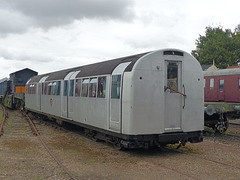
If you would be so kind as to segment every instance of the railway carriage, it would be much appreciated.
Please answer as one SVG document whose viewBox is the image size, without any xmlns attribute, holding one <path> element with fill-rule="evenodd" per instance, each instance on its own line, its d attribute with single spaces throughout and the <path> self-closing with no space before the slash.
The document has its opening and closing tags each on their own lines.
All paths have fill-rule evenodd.
<svg viewBox="0 0 240 180">
<path fill-rule="evenodd" d="M 5 78 L 2 80 L 0 80 L 0 94 L 1 100 L 4 105 L 9 108 L 22 109 L 24 108 L 25 90 L 25 85 L 28 79 L 33 76 L 37 75 L 38 73 L 30 69 L 26 68 L 12 73 L 10 74 L 10 78 Z"/>
<path fill-rule="evenodd" d="M 0 102 L 2 102 L 2 98 L 3 98 L 7 89 L 9 82 L 8 78 L 3 78 L 5 79 L 1 79 L 0 82 Z"/>
<path fill-rule="evenodd" d="M 228 69 L 221 69 L 209 71 L 204 71 L 204 84 L 205 106 L 205 125 L 213 128 L 217 132 L 221 133 L 225 132 L 228 128 L 229 121 L 228 118 L 229 117 L 239 118 L 240 110 L 240 68 L 232 68 Z"/>
<path fill-rule="evenodd" d="M 205 84 L 204 92 L 205 96 L 205 101 L 212 101 L 216 102 L 220 101 L 229 102 L 240 102 L 240 68 L 233 68 L 231 69 L 223 69 L 212 71 L 208 71 L 204 72 Z"/>
<path fill-rule="evenodd" d="M 26 84 L 26 94 L 25 99 L 26 109 L 33 112 L 46 115 L 51 118 L 76 124 L 86 128 L 86 132 L 88 132 L 97 138 L 109 141 L 123 148 L 132 148 L 154 146 L 171 143 L 201 142 L 204 125 L 203 75 L 200 65 L 197 60 L 187 53 L 183 51 L 174 49 L 165 49 L 116 59 L 89 65 L 69 69 L 32 77 Z"/>
</svg>

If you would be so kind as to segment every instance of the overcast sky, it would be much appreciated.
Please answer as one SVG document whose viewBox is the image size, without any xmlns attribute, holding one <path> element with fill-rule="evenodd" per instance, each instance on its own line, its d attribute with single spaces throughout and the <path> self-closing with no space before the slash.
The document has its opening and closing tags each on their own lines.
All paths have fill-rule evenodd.
<svg viewBox="0 0 240 180">
<path fill-rule="evenodd" d="M 0 79 L 8 77 L 10 73 L 26 68 L 33 69 L 41 74 L 54 71 L 116 58 L 135 54 L 165 48 L 177 48 L 189 52 L 196 48 L 195 43 L 200 34 L 205 35 L 205 26 L 218 26 L 219 24 L 226 28 L 233 30 L 240 22 L 240 12 L 239 14 L 240 1 L 234 0 L 128 0 L 0 0 Z"/>
</svg>

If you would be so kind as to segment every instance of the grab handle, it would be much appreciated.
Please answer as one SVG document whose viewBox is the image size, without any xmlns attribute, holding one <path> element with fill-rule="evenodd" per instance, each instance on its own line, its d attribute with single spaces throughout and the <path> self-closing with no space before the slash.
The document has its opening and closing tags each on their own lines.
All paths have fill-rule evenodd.
<svg viewBox="0 0 240 180">
<path fill-rule="evenodd" d="M 164 88 L 165 92 L 168 88 L 169 89 L 175 92 L 180 94 L 185 97 L 187 97 L 186 93 L 185 95 L 184 93 L 186 92 L 182 93 L 170 87 L 166 86 L 164 86 Z M 185 91 L 185 87 L 183 86 L 184 87 L 184 91 Z"/>
</svg>

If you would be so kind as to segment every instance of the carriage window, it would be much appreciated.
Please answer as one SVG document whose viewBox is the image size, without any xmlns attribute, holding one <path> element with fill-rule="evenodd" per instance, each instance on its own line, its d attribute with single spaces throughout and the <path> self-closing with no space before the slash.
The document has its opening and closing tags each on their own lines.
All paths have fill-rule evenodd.
<svg viewBox="0 0 240 180">
<path fill-rule="evenodd" d="M 44 95 L 47 95 L 47 90 L 48 84 L 46 83 L 44 83 Z"/>
<path fill-rule="evenodd" d="M 219 89 L 224 89 L 224 80 L 220 80 L 219 83 Z"/>
<path fill-rule="evenodd" d="M 29 87 L 29 94 L 33 94 L 32 91 L 32 84 L 30 84 Z"/>
<path fill-rule="evenodd" d="M 63 96 L 67 96 L 68 86 L 68 81 L 66 79 L 64 82 L 64 89 Z"/>
<path fill-rule="evenodd" d="M 28 94 L 30 94 L 30 84 L 29 84 L 25 87 L 27 87 Z"/>
<path fill-rule="evenodd" d="M 99 77 L 98 80 L 98 96 L 96 97 L 101 98 L 105 98 L 106 92 L 106 77 Z"/>
<path fill-rule="evenodd" d="M 44 85 L 46 84 L 42 83 L 42 96 L 44 93 Z"/>
<path fill-rule="evenodd" d="M 51 95 L 52 83 L 50 83 L 52 82 L 48 83 L 48 95 Z"/>
<path fill-rule="evenodd" d="M 240 89 L 240 78 L 239 80 L 239 91 Z"/>
<path fill-rule="evenodd" d="M 37 85 L 35 83 L 33 86 L 33 91 L 35 95 L 37 91 Z"/>
<path fill-rule="evenodd" d="M 214 86 L 214 79 L 212 79 L 214 78 L 210 79 L 210 88 L 211 90 Z"/>
<path fill-rule="evenodd" d="M 32 93 L 31 89 L 32 85 L 31 83 L 29 86 L 29 94 L 33 94 Z"/>
<path fill-rule="evenodd" d="M 29 94 L 28 89 L 28 85 L 26 83 L 25 89 L 25 93 L 28 94 Z"/>
<path fill-rule="evenodd" d="M 178 90 L 178 64 L 176 63 L 169 63 L 167 66 L 167 79 L 168 87 L 169 87 L 175 90 Z M 175 91 L 170 90 L 170 93 L 175 93 Z"/>
<path fill-rule="evenodd" d="M 55 93 L 56 95 L 60 95 L 61 89 L 61 81 L 57 81 L 56 89 L 54 90 L 56 90 Z"/>
<path fill-rule="evenodd" d="M 83 79 L 82 86 L 81 98 L 82 97 L 87 97 L 88 95 L 88 87 L 89 79 Z"/>
<path fill-rule="evenodd" d="M 74 90 L 74 80 L 70 80 L 70 87 L 69 96 L 73 96 Z"/>
<path fill-rule="evenodd" d="M 203 83 L 205 89 L 206 84 L 206 79 L 202 79 L 205 81 L 203 82 L 204 84 Z"/>
<path fill-rule="evenodd" d="M 38 95 L 42 94 L 41 93 L 42 87 L 42 83 L 39 83 L 38 86 Z"/>
<path fill-rule="evenodd" d="M 53 82 L 52 85 L 51 95 L 57 95 L 55 94 L 56 88 L 56 84 L 57 86 L 56 82 Z"/>
<path fill-rule="evenodd" d="M 81 79 L 77 79 L 75 85 L 75 96 L 79 97 L 80 96 L 81 84 Z"/>
<path fill-rule="evenodd" d="M 97 78 L 92 78 L 91 80 L 90 78 L 89 91 L 89 97 L 96 97 L 97 83 Z"/>
<path fill-rule="evenodd" d="M 119 99 L 120 97 L 121 80 L 121 75 L 113 75 L 112 77 L 112 81 L 111 94 L 111 98 L 114 99 Z"/>
</svg>

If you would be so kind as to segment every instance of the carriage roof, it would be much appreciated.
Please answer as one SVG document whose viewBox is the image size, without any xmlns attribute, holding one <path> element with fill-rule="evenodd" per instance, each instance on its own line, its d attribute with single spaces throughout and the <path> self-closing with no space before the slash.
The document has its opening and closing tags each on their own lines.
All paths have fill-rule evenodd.
<svg viewBox="0 0 240 180">
<path fill-rule="evenodd" d="M 127 67 L 125 70 L 125 72 L 131 71 L 134 65 L 140 58 L 149 53 L 148 51 L 147 53 L 143 53 L 135 55 L 124 57 L 112 60 L 110 60 L 93 64 L 82 66 L 77 67 L 63 70 L 55 72 L 45 74 L 32 77 L 30 81 L 27 83 L 30 83 L 39 82 L 42 77 L 48 76 L 46 80 L 46 81 L 57 80 L 61 80 L 65 78 L 68 73 L 75 71 L 81 71 L 77 74 L 76 78 L 80 77 L 93 76 L 102 75 L 111 74 L 113 71 L 119 64 L 127 62 L 131 62 Z"/>
<path fill-rule="evenodd" d="M 204 76 L 216 76 L 229 75 L 233 75 L 240 74 L 240 68 L 233 68 L 231 69 L 221 69 L 210 71 L 206 71 L 204 72 Z"/>
</svg>

